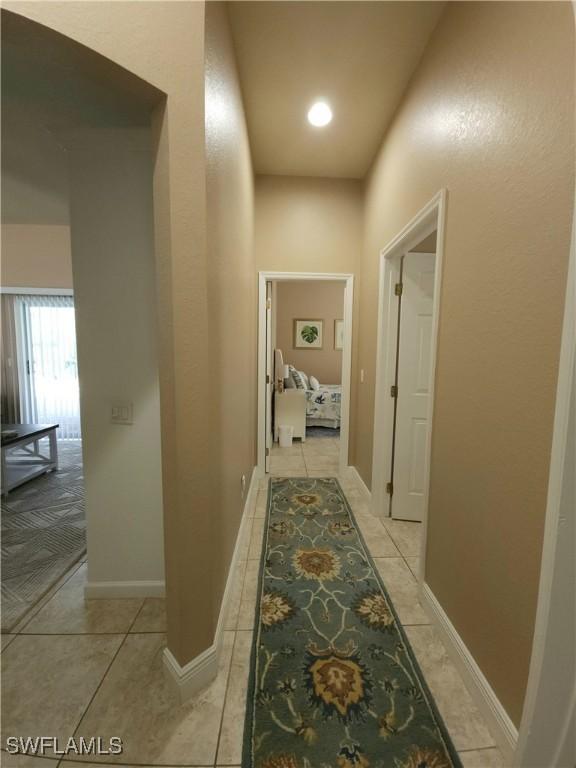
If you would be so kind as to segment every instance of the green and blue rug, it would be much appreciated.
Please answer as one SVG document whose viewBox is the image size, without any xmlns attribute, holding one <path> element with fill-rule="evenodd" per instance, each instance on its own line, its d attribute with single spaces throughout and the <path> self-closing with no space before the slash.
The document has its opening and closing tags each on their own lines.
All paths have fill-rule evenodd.
<svg viewBox="0 0 576 768">
<path fill-rule="evenodd" d="M 371 559 L 342 490 L 336 479 L 271 479 L 270 484 L 248 693 L 242 768 L 458 768 L 462 767 L 433 701 L 384 586 Z"/>
</svg>

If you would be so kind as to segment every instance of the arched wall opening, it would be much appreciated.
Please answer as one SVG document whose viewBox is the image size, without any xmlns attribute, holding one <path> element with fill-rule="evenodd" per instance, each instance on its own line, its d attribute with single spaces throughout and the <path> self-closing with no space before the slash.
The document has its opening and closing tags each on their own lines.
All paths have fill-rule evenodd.
<svg viewBox="0 0 576 768">
<path fill-rule="evenodd" d="M 153 174 L 155 150 L 151 124 L 153 111 L 162 103 L 165 94 L 95 52 L 54 31 L 14 13 L 3 11 L 3 112 L 2 225 L 11 236 L 5 242 L 4 259 L 18 275 L 19 260 L 31 261 L 32 271 L 43 247 L 43 238 L 56 229 L 64 235 L 54 253 L 44 259 L 44 281 L 56 280 L 52 287 L 74 288 L 86 504 L 88 574 L 85 591 L 88 597 L 162 596 L 165 592 L 156 284 L 153 214 Z M 113 422 L 112 410 L 119 402 L 131 404 L 131 424 Z M 37 239 L 33 247 L 30 235 L 32 229 Z"/>
</svg>

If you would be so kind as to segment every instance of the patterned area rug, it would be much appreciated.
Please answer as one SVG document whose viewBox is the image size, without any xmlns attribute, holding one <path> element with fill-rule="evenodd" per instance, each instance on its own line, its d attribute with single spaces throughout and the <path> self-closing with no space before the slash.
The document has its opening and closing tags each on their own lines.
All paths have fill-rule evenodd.
<svg viewBox="0 0 576 768">
<path fill-rule="evenodd" d="M 360 534 L 342 490 L 335 479 L 276 479 L 271 480 L 259 585 L 259 596 L 251 662 L 242 768 L 455 768 L 461 765 L 390 601 Z"/>
<path fill-rule="evenodd" d="M 9 632 L 68 569 L 83 556 L 86 548 L 81 442 L 73 440 L 58 440 L 60 471 L 38 477 L 10 492 L 7 497 L 2 497 L 1 512 L 2 556 L 2 584 L 1 597 L 2 632 Z"/>
</svg>

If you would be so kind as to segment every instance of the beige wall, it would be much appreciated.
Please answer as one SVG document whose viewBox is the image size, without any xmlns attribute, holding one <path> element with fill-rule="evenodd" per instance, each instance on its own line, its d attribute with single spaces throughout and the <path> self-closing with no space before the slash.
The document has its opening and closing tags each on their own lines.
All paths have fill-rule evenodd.
<svg viewBox="0 0 576 768">
<path fill-rule="evenodd" d="M 65 224 L 12 224 L 2 223 L 2 232 L 1 285 L 9 287 L 49 288 L 72 288 L 72 272 L 70 238 L 70 226 Z"/>
<path fill-rule="evenodd" d="M 1 211 L 2 230 L 1 235 L 1 285 L 8 287 L 50 288 L 72 288 L 72 276 L 68 178 L 66 152 L 53 135 L 28 117 L 20 104 L 5 89 L 3 94 L 1 186 L 2 190 Z"/>
<path fill-rule="evenodd" d="M 214 504 L 215 541 L 212 555 L 213 559 L 215 596 L 213 612 L 216 619 L 238 530 L 245 498 L 241 482 L 244 475 L 247 491 L 255 461 L 256 377 L 256 288 L 253 243 L 253 174 L 245 119 L 225 3 L 209 2 L 206 8 L 206 120 L 207 212 L 209 271 L 208 276 L 211 391 L 210 399 L 216 406 L 209 425 L 216 448 Z"/>
<path fill-rule="evenodd" d="M 526 685 L 535 614 L 573 194 L 574 149 L 573 144 L 573 19 L 570 3 L 485 3 L 449 3 L 378 155 L 367 183 L 365 237 L 361 277 L 359 367 L 366 371 L 365 383 L 358 386 L 355 444 L 357 469 L 369 484 L 371 475 L 379 252 L 442 186 L 449 192 L 436 384 L 426 580 L 513 720 L 518 724 Z"/>
<path fill-rule="evenodd" d="M 205 127 L 205 2 L 120 2 L 7 2 L 4 7 L 47 26 L 96 51 L 162 91 L 167 97 L 151 114 L 155 152 L 153 172 L 154 225 L 158 311 L 164 525 L 169 648 L 182 665 L 212 644 L 227 565 L 241 506 L 240 474 L 248 474 L 254 462 L 250 424 L 254 425 L 255 393 L 249 403 L 250 376 L 239 384 L 213 341 L 214 324 L 219 324 L 218 338 L 226 341 L 228 353 L 242 355 L 241 370 L 254 369 L 254 359 L 247 361 L 256 325 L 255 274 L 247 275 L 251 217 L 251 169 L 229 38 L 222 9 L 211 10 L 209 25 L 208 75 L 213 101 L 208 100 L 208 122 Z M 242 344 L 227 343 L 234 318 L 242 335 Z M 224 405 L 215 394 L 231 377 L 235 380 L 225 393 L 229 399 Z M 224 190 L 223 173 L 232 175 L 235 198 Z M 228 427 L 240 442 L 240 452 L 232 458 L 234 442 L 225 432 Z M 222 299 L 208 310 L 208 295 Z M 208 267 L 208 246 L 214 262 Z M 211 231 L 207 235 L 207 206 Z"/>
<path fill-rule="evenodd" d="M 358 268 L 362 233 L 362 184 L 354 180 L 307 178 L 280 176 L 257 176 L 255 190 L 256 219 L 255 242 L 256 268 L 260 270 L 356 273 Z"/>
<path fill-rule="evenodd" d="M 257 175 L 255 187 L 255 254 L 257 270 L 310 272 L 349 273 L 355 275 L 352 344 L 352 371 L 357 368 L 359 293 L 359 279 L 363 233 L 363 185 L 360 181 L 344 179 L 331 179 Z M 356 379 L 352 379 L 351 408 L 351 422 L 355 423 L 356 397 Z M 350 457 L 354 456 L 354 444 L 356 432 L 350 434 Z"/>
<path fill-rule="evenodd" d="M 334 349 L 334 320 L 343 318 L 344 283 L 339 281 L 278 282 L 276 290 L 276 347 L 282 350 L 285 363 L 294 365 L 297 369 L 314 376 L 323 384 L 341 384 L 342 364 L 342 351 Z M 323 320 L 323 349 L 294 349 L 294 319 L 316 319 Z"/>
<path fill-rule="evenodd" d="M 212 644 L 215 628 L 214 603 L 221 590 L 220 579 L 213 583 L 213 554 L 216 533 L 213 525 L 215 444 L 212 438 L 210 414 L 212 392 L 209 367 L 209 338 L 207 301 L 206 203 L 204 101 L 204 2 L 84 2 L 75 0 L 60 2 L 5 2 L 4 7 L 47 26 L 79 42 L 161 90 L 167 97 L 151 114 L 156 153 L 153 172 L 154 224 L 159 331 L 159 369 L 161 405 L 163 494 L 169 648 L 182 665 Z M 190 557 L 191 542 L 195 545 L 195 557 Z"/>
</svg>

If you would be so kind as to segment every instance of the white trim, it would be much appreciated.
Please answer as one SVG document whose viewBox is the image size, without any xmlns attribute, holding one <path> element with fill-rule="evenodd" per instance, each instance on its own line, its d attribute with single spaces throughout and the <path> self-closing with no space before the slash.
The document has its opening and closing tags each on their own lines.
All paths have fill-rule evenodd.
<svg viewBox="0 0 576 768">
<path fill-rule="evenodd" d="M 161 580 L 154 581 L 146 580 L 140 581 L 132 581 L 100 582 L 88 581 L 84 588 L 84 594 L 86 599 L 102 599 L 125 598 L 152 597 L 165 597 L 165 582 Z"/>
<path fill-rule="evenodd" d="M 164 648 L 163 660 L 165 672 L 169 680 L 176 688 L 180 699 L 180 703 L 183 704 L 210 684 L 217 674 L 220 649 L 216 642 L 185 665 L 181 666 L 168 648 Z"/>
<path fill-rule="evenodd" d="M 74 295 L 73 289 L 67 288 L 42 288 L 20 287 L 10 287 L 2 286 L 0 289 L 1 294 L 33 295 L 45 295 L 70 296 Z"/>
<path fill-rule="evenodd" d="M 424 583 L 420 594 L 422 605 L 439 633 L 450 658 L 460 673 L 468 691 L 486 721 L 490 731 L 505 758 L 505 765 L 509 765 L 518 739 L 518 731 L 467 647 L 441 606 L 428 584 Z"/>
<path fill-rule="evenodd" d="M 358 487 L 365 501 L 370 505 L 371 503 L 372 496 L 371 492 L 365 483 L 355 466 L 349 466 L 346 473 L 345 477 L 355 483 Z"/>
<path fill-rule="evenodd" d="M 266 281 L 276 282 L 300 280 L 345 281 L 343 318 L 344 322 L 344 345 L 342 355 L 342 386 L 339 470 L 343 476 L 348 468 L 350 404 L 351 392 L 352 330 L 353 318 L 353 298 L 354 276 L 349 273 L 276 272 L 261 271 L 257 274 L 259 279 L 258 296 L 258 405 L 257 464 L 259 476 L 265 477 L 265 402 L 266 392 L 265 375 L 266 353 Z"/>
<path fill-rule="evenodd" d="M 217 673 L 226 618 L 228 614 L 235 584 L 236 572 L 245 542 L 247 525 L 258 488 L 258 468 L 254 467 L 245 501 L 241 520 L 237 535 L 234 551 L 230 563 L 225 588 L 220 607 L 219 616 L 212 645 L 182 667 L 169 649 L 165 648 L 163 658 L 164 668 L 168 678 L 177 691 L 182 704 L 197 694 L 213 680 Z"/>
<path fill-rule="evenodd" d="M 425 491 L 419 572 L 419 583 L 424 581 L 430 477 L 430 461 L 433 426 L 435 381 L 444 249 L 447 190 L 442 188 L 380 253 L 380 268 L 375 410 L 374 425 L 374 441 L 372 479 L 372 512 L 380 517 L 385 501 L 385 487 L 387 479 L 381 467 L 390 466 L 391 450 L 391 435 L 393 419 L 393 404 L 388 388 L 391 382 L 392 360 L 393 356 L 388 354 L 387 343 L 388 333 L 384 322 L 390 315 L 389 292 L 385 289 L 394 275 L 395 261 L 402 253 L 407 253 L 432 232 L 437 232 L 432 325 L 432 338 L 429 389 L 429 410 L 424 485 Z"/>
<path fill-rule="evenodd" d="M 394 306 L 387 300 L 393 285 L 398 282 L 400 271 L 400 261 L 397 255 L 385 260 L 381 255 L 380 262 L 376 365 L 372 478 L 372 513 L 379 517 L 390 515 L 390 505 L 386 490 L 386 485 L 389 479 L 387 472 L 391 465 L 393 418 L 393 400 L 389 397 L 390 372 L 394 369 L 397 328 L 397 313 Z M 386 507 L 387 513 L 382 512 Z"/>
<path fill-rule="evenodd" d="M 529 675 L 520 728 L 520 735 L 514 766 L 535 765 L 535 745 L 539 743 L 538 734 L 544 723 L 535 722 L 537 710 L 545 710 L 546 704 L 539 703 L 539 696 L 545 696 L 544 685 L 544 667 L 554 661 L 564 669 L 567 661 L 554 654 L 554 639 L 549 636 L 549 632 L 558 632 L 559 628 L 549 625 L 554 598 L 559 601 L 560 597 L 555 591 L 554 574 L 560 565 L 557 549 L 558 540 L 567 526 L 563 516 L 576 513 L 562 498 L 570 499 L 574 482 L 573 471 L 567 471 L 568 430 L 575 430 L 575 425 L 570 419 L 570 400 L 574 397 L 576 352 L 576 208 L 575 204 L 572 228 L 558 374 L 543 543 L 538 598 Z M 571 705 L 566 707 L 566 702 L 558 702 L 564 709 L 564 732 L 567 733 L 573 713 L 574 698 Z M 566 621 L 574 622 L 574 605 L 565 605 Z M 554 755 L 546 755 L 550 765 L 559 765 Z M 549 712 L 551 718 L 558 717 L 559 712 Z M 565 745 L 557 743 L 558 752 Z M 564 567 L 564 574 L 569 571 Z"/>
<path fill-rule="evenodd" d="M 238 531 L 234 550 L 229 568 L 224 592 L 221 604 L 216 631 L 216 637 L 220 638 L 224 630 L 226 618 L 228 611 L 233 591 L 237 567 L 242 555 L 242 548 L 246 533 L 246 527 L 251 516 L 251 511 L 258 489 L 258 474 L 254 466 L 252 473 L 244 505 L 241 522 Z"/>
</svg>

